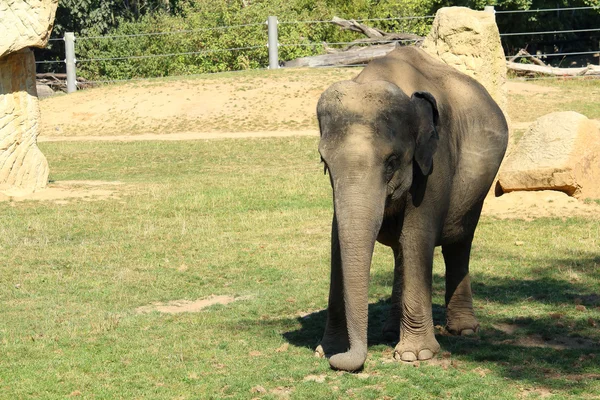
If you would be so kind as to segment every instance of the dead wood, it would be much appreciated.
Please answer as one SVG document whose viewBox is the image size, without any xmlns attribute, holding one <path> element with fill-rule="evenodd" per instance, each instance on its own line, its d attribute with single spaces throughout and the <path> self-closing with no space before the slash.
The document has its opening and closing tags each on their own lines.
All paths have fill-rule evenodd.
<svg viewBox="0 0 600 400">
<path fill-rule="evenodd" d="M 334 16 L 331 21 L 332 23 L 340 26 L 345 29 L 361 33 L 365 35 L 370 38 L 374 38 L 383 37 L 386 33 L 376 28 L 372 28 L 365 25 L 361 24 L 354 20 L 345 20 L 338 17 Z"/>
<path fill-rule="evenodd" d="M 528 64 L 522 64 L 509 61 L 507 63 L 507 68 L 520 74 L 526 75 L 541 74 L 555 76 L 591 76 L 600 75 L 600 66 L 588 65 L 587 67 L 579 68 L 558 68 L 545 65 L 544 66 Z"/>
<path fill-rule="evenodd" d="M 393 50 L 397 47 L 395 43 L 390 43 L 388 44 L 357 48 L 344 51 L 316 56 L 300 58 L 283 63 L 285 67 L 320 67 L 342 65 L 357 65 L 364 64 L 376 58 L 382 57 Z"/>
<path fill-rule="evenodd" d="M 520 49 L 519 52 L 508 60 L 509 62 L 513 62 L 518 59 L 523 57 L 528 59 L 529 60 L 530 60 L 535 64 L 542 66 L 548 66 L 536 56 L 531 55 L 526 49 Z"/>
</svg>

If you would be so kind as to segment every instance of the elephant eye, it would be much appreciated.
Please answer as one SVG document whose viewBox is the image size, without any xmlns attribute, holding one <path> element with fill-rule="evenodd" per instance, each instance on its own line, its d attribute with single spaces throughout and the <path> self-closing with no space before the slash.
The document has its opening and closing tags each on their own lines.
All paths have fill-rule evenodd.
<svg viewBox="0 0 600 400">
<path fill-rule="evenodd" d="M 395 155 L 391 155 L 386 161 L 386 181 L 389 181 L 392 177 L 398 166 L 398 159 Z"/>
</svg>

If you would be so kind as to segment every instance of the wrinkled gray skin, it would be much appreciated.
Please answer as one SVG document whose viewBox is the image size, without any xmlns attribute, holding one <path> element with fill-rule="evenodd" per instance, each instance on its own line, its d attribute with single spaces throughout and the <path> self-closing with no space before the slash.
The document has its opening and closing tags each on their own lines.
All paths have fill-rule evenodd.
<svg viewBox="0 0 600 400">
<path fill-rule="evenodd" d="M 479 325 L 473 311 L 469 269 L 470 248 L 482 206 L 505 153 L 508 137 L 507 124 L 502 112 L 484 88 L 473 79 L 434 59 L 419 49 L 410 47 L 395 50 L 383 58 L 372 61 L 355 79 L 334 84 L 322 94 L 317 109 L 321 135 L 319 151 L 329 173 L 333 192 L 334 211 L 331 246 L 331 280 L 326 331 L 316 353 L 327 356 L 333 368 L 352 372 L 361 368 L 367 355 L 368 288 L 371 259 L 376 240 L 392 248 L 395 258 L 391 313 L 384 329 L 384 336 L 398 340 L 394 357 L 406 361 L 431 359 L 440 349 L 434 334 L 431 299 L 433 254 L 435 246 L 441 246 L 446 266 L 446 284 L 447 328 L 452 334 L 465 335 L 476 333 Z"/>
</svg>

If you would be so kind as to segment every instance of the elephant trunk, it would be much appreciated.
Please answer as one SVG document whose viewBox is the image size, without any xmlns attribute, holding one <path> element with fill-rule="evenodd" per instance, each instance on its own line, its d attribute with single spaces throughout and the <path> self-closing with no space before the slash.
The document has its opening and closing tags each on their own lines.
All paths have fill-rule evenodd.
<svg viewBox="0 0 600 400">
<path fill-rule="evenodd" d="M 376 239 L 382 223 L 385 203 L 385 193 L 384 186 L 377 185 L 377 179 L 368 179 L 373 177 L 365 177 L 358 182 L 338 184 L 334 183 L 334 209 L 336 216 L 342 266 L 343 301 L 345 310 L 346 322 L 350 348 L 347 352 L 334 355 L 329 360 L 332 367 L 339 370 L 354 371 L 360 369 L 366 360 L 367 352 L 368 292 L 370 265 Z"/>
</svg>

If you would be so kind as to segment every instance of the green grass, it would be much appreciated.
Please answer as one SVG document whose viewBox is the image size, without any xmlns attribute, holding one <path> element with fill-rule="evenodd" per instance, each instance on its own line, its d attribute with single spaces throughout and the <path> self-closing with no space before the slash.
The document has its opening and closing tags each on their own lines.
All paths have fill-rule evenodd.
<svg viewBox="0 0 600 400">
<path fill-rule="evenodd" d="M 597 106 L 600 101 L 600 80 L 591 78 L 593 79 L 541 79 L 537 81 L 533 80 L 528 82 L 539 86 L 552 88 L 557 90 L 552 92 L 544 93 L 514 93 L 509 96 L 509 114 L 514 122 L 529 122 L 549 113 L 563 111 L 574 111 L 584 115 L 591 119 L 600 119 L 600 107 Z"/>
<path fill-rule="evenodd" d="M 166 399 L 286 397 L 302 399 L 357 398 L 492 398 L 541 397 L 550 392 L 557 398 L 592 398 L 600 396 L 600 331 L 593 325 L 600 322 L 600 219 L 482 220 L 474 244 L 472 264 L 476 311 L 482 325 L 482 334 L 473 339 L 438 336 L 445 358 L 415 366 L 392 361 L 393 344 L 381 340 L 382 319 L 389 308 L 392 274 L 390 250 L 377 245 L 371 274 L 369 356 L 362 375 L 330 371 L 327 361 L 313 358 L 313 350 L 323 332 L 328 288 L 328 262 L 331 204 L 329 184 L 318 162 L 317 138 L 270 139 L 175 142 L 92 143 L 43 143 L 41 147 L 49 159 L 52 180 L 91 179 L 124 182 L 116 199 L 93 201 L 0 203 L 0 398 L 125 398 Z M 211 294 L 245 296 L 245 300 L 186 314 L 136 313 L 135 308 L 159 301 L 205 298 Z M 443 324 L 443 262 L 437 251 L 434 269 L 434 323 Z M 527 346 L 538 343 L 553 344 L 563 340 L 565 349 Z M 310 379 L 311 374 L 325 379 L 321 384 Z M 286 351 L 275 351 L 288 343 Z"/>
</svg>

